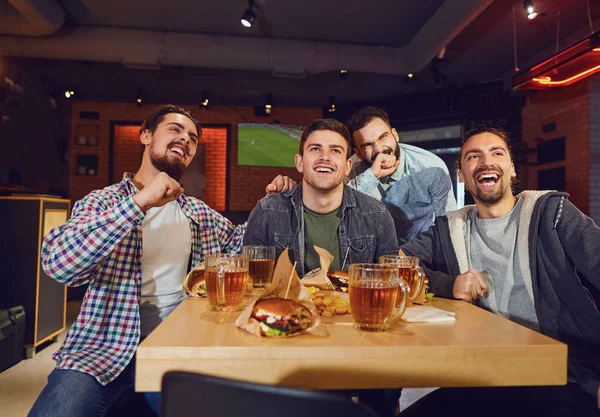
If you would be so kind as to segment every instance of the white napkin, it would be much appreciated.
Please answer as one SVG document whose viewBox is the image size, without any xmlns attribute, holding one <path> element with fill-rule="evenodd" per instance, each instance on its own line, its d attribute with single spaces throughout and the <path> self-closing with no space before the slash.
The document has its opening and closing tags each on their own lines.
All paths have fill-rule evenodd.
<svg viewBox="0 0 600 417">
<path fill-rule="evenodd" d="M 401 317 L 402 320 L 408 322 L 436 322 L 455 321 L 455 313 L 447 311 L 432 307 L 424 306 L 415 306 L 406 309 L 405 313 Z"/>
</svg>

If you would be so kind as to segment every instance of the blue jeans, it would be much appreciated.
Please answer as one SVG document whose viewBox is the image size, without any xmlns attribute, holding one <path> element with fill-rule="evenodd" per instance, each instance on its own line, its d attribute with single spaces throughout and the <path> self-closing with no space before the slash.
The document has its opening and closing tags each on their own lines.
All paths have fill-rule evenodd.
<svg viewBox="0 0 600 417">
<path fill-rule="evenodd" d="M 48 383 L 39 396 L 27 417 L 91 417 L 127 415 L 134 415 L 139 416 L 157 414 L 160 395 L 156 393 L 147 393 L 145 400 L 143 395 L 134 392 L 135 370 L 133 360 L 114 381 L 105 386 L 101 385 L 94 377 L 78 371 L 57 369 L 53 370 L 48 377 Z M 149 410 L 150 403 L 153 410 Z"/>
</svg>

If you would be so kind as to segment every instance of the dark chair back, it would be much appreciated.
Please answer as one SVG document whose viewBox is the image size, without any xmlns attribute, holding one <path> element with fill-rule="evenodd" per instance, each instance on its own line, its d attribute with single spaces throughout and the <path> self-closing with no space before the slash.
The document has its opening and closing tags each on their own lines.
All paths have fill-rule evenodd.
<svg viewBox="0 0 600 417">
<path fill-rule="evenodd" d="M 364 405 L 356 404 L 340 395 L 324 391 L 315 391 L 251 383 L 186 372 L 167 372 L 162 379 L 161 417 L 333 417 L 337 416 L 352 417 L 377 417 L 376 413 Z"/>
</svg>

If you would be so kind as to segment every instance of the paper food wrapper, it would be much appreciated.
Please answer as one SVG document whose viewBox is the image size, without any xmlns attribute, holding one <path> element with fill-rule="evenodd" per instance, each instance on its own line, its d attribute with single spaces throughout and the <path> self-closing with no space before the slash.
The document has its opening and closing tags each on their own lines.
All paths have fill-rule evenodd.
<svg viewBox="0 0 600 417">
<path fill-rule="evenodd" d="M 327 290 L 334 290 L 334 287 L 327 275 L 330 266 L 335 257 L 326 250 L 317 246 L 314 246 L 315 251 L 319 254 L 320 262 L 320 267 L 310 271 L 306 274 L 302 280 L 302 284 L 306 286 L 312 286 Z"/>
<path fill-rule="evenodd" d="M 206 286 L 204 279 L 205 264 L 204 261 L 194 267 L 188 274 L 184 280 L 182 284 L 184 289 L 188 295 L 195 297 L 207 297 Z"/>
<path fill-rule="evenodd" d="M 456 320 L 454 312 L 447 311 L 433 307 L 423 306 L 414 306 L 416 307 L 407 308 L 401 319 L 406 322 L 412 323 L 413 322 L 447 322 Z"/>
<path fill-rule="evenodd" d="M 261 337 L 260 327 L 257 321 L 251 317 L 256 302 L 261 299 L 270 298 L 284 298 L 291 299 L 305 306 L 310 312 L 313 318 L 313 323 L 306 331 L 286 336 L 277 336 L 280 337 L 292 337 L 300 334 L 307 333 L 317 336 L 329 336 L 328 330 L 322 325 L 320 316 L 311 298 L 301 282 L 294 268 L 289 259 L 287 248 L 280 256 L 274 271 L 272 282 L 266 290 L 258 297 L 252 299 L 250 303 L 242 312 L 236 321 L 235 325 L 240 328 L 256 336 Z"/>
</svg>

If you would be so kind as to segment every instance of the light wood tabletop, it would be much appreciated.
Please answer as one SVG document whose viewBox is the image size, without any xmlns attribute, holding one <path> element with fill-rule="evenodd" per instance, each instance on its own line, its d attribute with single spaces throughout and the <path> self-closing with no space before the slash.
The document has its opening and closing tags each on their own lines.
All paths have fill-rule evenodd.
<svg viewBox="0 0 600 417">
<path fill-rule="evenodd" d="M 234 322 L 240 313 L 216 313 L 208 310 L 206 299 L 188 298 L 179 306 L 138 347 L 136 363 L 136 391 L 159 391 L 163 373 L 172 370 L 183 370 L 246 381 L 320 389 L 349 389 L 372 388 L 534 385 L 562 385 L 566 383 L 568 346 L 465 302 L 445 299 L 434 299 L 432 306 L 456 313 L 456 321 L 435 323 L 396 323 L 387 332 L 379 333 L 360 332 L 352 327 L 350 315 L 338 316 L 325 324 L 330 334 L 329 338 L 306 335 L 289 338 L 258 338 L 235 327 Z"/>
</svg>

